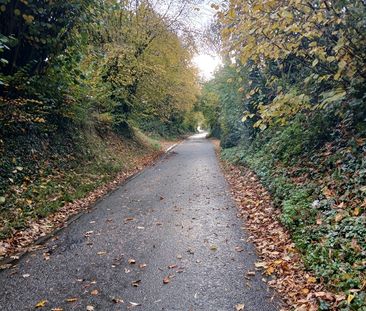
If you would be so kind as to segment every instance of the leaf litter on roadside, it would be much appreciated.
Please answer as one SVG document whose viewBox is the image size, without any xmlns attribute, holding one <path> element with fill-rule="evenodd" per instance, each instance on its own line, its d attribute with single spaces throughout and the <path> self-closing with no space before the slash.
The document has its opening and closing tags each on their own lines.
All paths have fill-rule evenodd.
<svg viewBox="0 0 366 311">
<path fill-rule="evenodd" d="M 25 229 L 14 230 L 12 236 L 0 242 L 0 257 L 8 256 L 29 250 L 29 246 L 40 237 L 45 236 L 53 231 L 57 228 L 62 227 L 68 220 L 72 216 L 89 209 L 97 200 L 116 188 L 129 177 L 141 170 L 142 168 L 152 164 L 164 151 L 160 151 L 150 155 L 144 155 L 135 159 L 140 165 L 127 170 L 121 171 L 113 180 L 101 186 L 90 192 L 83 198 L 67 203 L 55 212 L 42 219 L 31 219 L 25 223 Z M 6 269 L 12 266 L 10 265 L 2 265 L 0 269 Z M 91 224 L 95 223 L 94 219 L 91 223 Z M 0 201 L 2 200 L 0 196 Z"/>
<path fill-rule="evenodd" d="M 300 255 L 295 248 L 289 234 L 278 220 L 280 213 L 278 209 L 274 208 L 269 194 L 266 190 L 260 183 L 256 175 L 247 168 L 237 166 L 221 161 L 225 175 L 231 187 L 231 191 L 239 210 L 239 216 L 245 219 L 245 227 L 249 232 L 250 235 L 248 241 L 255 245 L 261 260 L 255 263 L 255 268 L 262 270 L 265 275 L 271 276 L 271 279 L 266 283 L 271 287 L 275 288 L 281 295 L 284 301 L 288 306 L 281 310 L 289 310 L 293 308 L 304 311 L 318 311 L 319 297 L 330 305 L 330 310 L 337 310 L 336 304 L 340 301 L 346 299 L 346 297 L 337 297 L 332 293 L 326 291 L 323 284 L 317 282 L 315 277 L 306 271 Z M 249 276 L 255 276 L 255 271 L 249 271 L 245 274 Z"/>
</svg>

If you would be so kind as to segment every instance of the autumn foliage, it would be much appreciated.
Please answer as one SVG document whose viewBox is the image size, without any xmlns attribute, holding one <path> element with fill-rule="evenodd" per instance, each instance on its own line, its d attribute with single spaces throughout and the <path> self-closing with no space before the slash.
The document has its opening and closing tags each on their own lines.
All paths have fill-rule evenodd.
<svg viewBox="0 0 366 311">
<path fill-rule="evenodd" d="M 216 73 L 215 78 L 204 85 L 199 104 L 213 135 L 221 137 L 222 157 L 236 164 L 251 168 L 257 175 L 270 194 L 275 206 L 279 209 L 278 216 L 283 226 L 288 229 L 307 269 L 314 274 L 317 283 L 325 285 L 335 296 L 309 296 L 320 310 L 363 310 L 366 305 L 365 280 L 366 246 L 365 242 L 366 178 L 365 172 L 366 130 L 366 90 L 365 86 L 366 6 L 364 1 L 317 1 L 291 0 L 277 1 L 269 0 L 251 1 L 231 0 L 220 6 L 212 5 L 218 11 L 215 27 L 211 27 L 214 41 L 222 43 L 221 52 L 224 64 Z M 243 201 L 248 196 L 245 182 L 241 182 Z M 244 176 L 249 177 L 247 170 L 243 169 Z M 265 213 L 267 209 L 266 205 L 260 205 Z M 252 206 L 247 207 L 247 212 L 252 213 Z M 243 177 L 235 177 L 238 184 Z M 301 310 L 309 310 L 305 304 Z M 301 306 L 293 300 L 292 305 Z"/>
</svg>

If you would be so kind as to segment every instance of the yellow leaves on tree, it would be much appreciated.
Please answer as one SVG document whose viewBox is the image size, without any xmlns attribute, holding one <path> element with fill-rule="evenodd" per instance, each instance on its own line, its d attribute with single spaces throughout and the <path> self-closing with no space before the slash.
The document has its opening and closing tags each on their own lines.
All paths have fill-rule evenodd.
<svg viewBox="0 0 366 311">
<path fill-rule="evenodd" d="M 365 64 L 366 54 L 362 47 L 366 46 L 366 36 L 362 28 L 362 16 L 358 16 L 364 11 L 364 2 L 360 0 L 344 3 L 329 1 L 283 0 L 279 1 L 271 0 L 245 1 L 239 0 L 230 0 L 228 7 L 217 14 L 222 27 L 225 53 L 238 64 L 244 65 L 250 61 L 262 66 L 266 65 L 269 61 L 280 62 L 291 56 L 301 60 L 304 66 L 309 68 L 310 75 L 306 83 L 314 81 L 318 83 L 325 81 L 330 81 L 335 85 L 336 90 L 330 94 L 321 94 L 323 102 L 315 106 L 315 109 L 322 109 L 334 101 L 344 99 L 351 88 L 351 83 L 362 83 L 366 77 L 366 68 Z M 292 114 L 304 108 L 309 108 L 305 95 L 301 98 L 302 93 L 296 90 L 289 93 L 277 95 L 270 106 L 260 107 L 260 116 L 265 120 L 259 121 L 266 123 L 273 117 L 278 117 L 282 114 Z"/>
</svg>

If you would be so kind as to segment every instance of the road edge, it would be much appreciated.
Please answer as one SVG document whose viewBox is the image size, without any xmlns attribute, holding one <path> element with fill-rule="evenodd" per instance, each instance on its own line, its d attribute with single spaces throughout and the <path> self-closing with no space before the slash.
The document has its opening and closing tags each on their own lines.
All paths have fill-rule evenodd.
<svg viewBox="0 0 366 311">
<path fill-rule="evenodd" d="M 133 173 L 125 179 L 114 188 L 103 195 L 94 202 L 90 204 L 87 208 L 81 210 L 77 213 L 75 215 L 71 215 L 61 226 L 56 228 L 47 234 L 36 239 L 30 244 L 26 247 L 24 251 L 7 256 L 0 260 L 0 271 L 10 268 L 15 265 L 26 255 L 38 249 L 37 247 L 45 243 L 60 232 L 65 229 L 85 214 L 89 213 L 95 209 L 97 205 L 125 185 L 142 174 L 149 169 L 155 166 L 167 157 L 178 146 L 184 142 L 188 138 L 185 138 L 169 147 L 150 164 L 146 165 L 139 170 Z"/>
</svg>

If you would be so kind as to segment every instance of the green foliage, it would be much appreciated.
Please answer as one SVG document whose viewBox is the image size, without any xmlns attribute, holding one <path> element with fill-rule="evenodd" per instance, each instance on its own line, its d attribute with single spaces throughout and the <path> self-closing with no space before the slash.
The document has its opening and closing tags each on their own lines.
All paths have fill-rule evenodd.
<svg viewBox="0 0 366 311">
<path fill-rule="evenodd" d="M 365 294 L 365 268 L 366 256 L 365 233 L 366 181 L 365 177 L 366 105 L 365 71 L 366 62 L 364 46 L 366 41 L 365 30 L 365 1 L 318 1 L 292 0 L 276 1 L 266 0 L 254 1 L 230 0 L 219 10 L 217 23 L 221 29 L 222 51 L 225 60 L 223 69 L 216 74 L 214 81 L 226 78 L 227 86 L 214 88 L 219 101 L 215 108 L 221 113 L 220 126 L 224 129 L 223 146 L 238 146 L 223 151 L 223 156 L 249 166 L 255 171 L 272 195 L 275 205 L 282 210 L 281 221 L 291 231 L 293 238 L 307 265 L 332 289 L 353 298 L 341 303 L 340 310 L 362 310 L 366 308 Z M 234 134 L 235 142 L 227 144 L 225 140 Z M 320 310 L 329 310 L 327 303 L 321 302 Z M 242 125 L 235 125 L 241 119 Z M 240 132 L 240 140 L 235 136 Z M 243 127 L 249 128 L 245 133 Z M 241 116 L 236 115 L 239 109 Z"/>
<path fill-rule="evenodd" d="M 109 180 L 127 163 L 133 163 L 132 158 L 153 144 L 155 149 L 160 148 L 156 141 L 142 145 L 138 143 L 142 135 L 135 127 L 164 136 L 180 135 L 188 131 L 194 131 L 201 119 L 193 108 L 199 90 L 195 70 L 191 64 L 195 43 L 179 19 L 189 9 L 183 1 L 167 8 L 166 14 L 162 14 L 153 1 L 110 0 L 106 1 L 87 0 L 77 1 L 28 1 L 0 0 L 0 216 L 0 229 L 3 235 L 10 235 L 12 229 L 25 227 L 30 218 L 43 217 L 68 202 L 85 195 L 88 191 Z M 122 137 L 129 145 L 124 148 L 133 154 L 126 154 L 102 140 L 103 136 L 118 145 Z"/>
<path fill-rule="evenodd" d="M 305 263 L 335 291 L 349 294 L 351 290 L 361 290 L 356 294 L 351 306 L 343 305 L 344 310 L 357 310 L 364 305 L 364 287 L 365 273 L 364 266 L 366 249 L 365 236 L 365 212 L 366 192 L 363 185 L 366 183 L 365 172 L 366 165 L 364 155 L 366 139 L 351 138 L 350 134 L 341 133 L 341 127 L 335 129 L 331 127 L 335 116 L 315 114 L 311 115 L 300 115 L 284 127 L 270 128 L 257 136 L 249 146 L 243 140 L 238 147 L 223 150 L 222 155 L 228 160 L 247 165 L 255 171 L 271 194 L 275 205 L 282 209 L 281 221 L 291 232 L 297 247 L 302 252 Z"/>
</svg>

